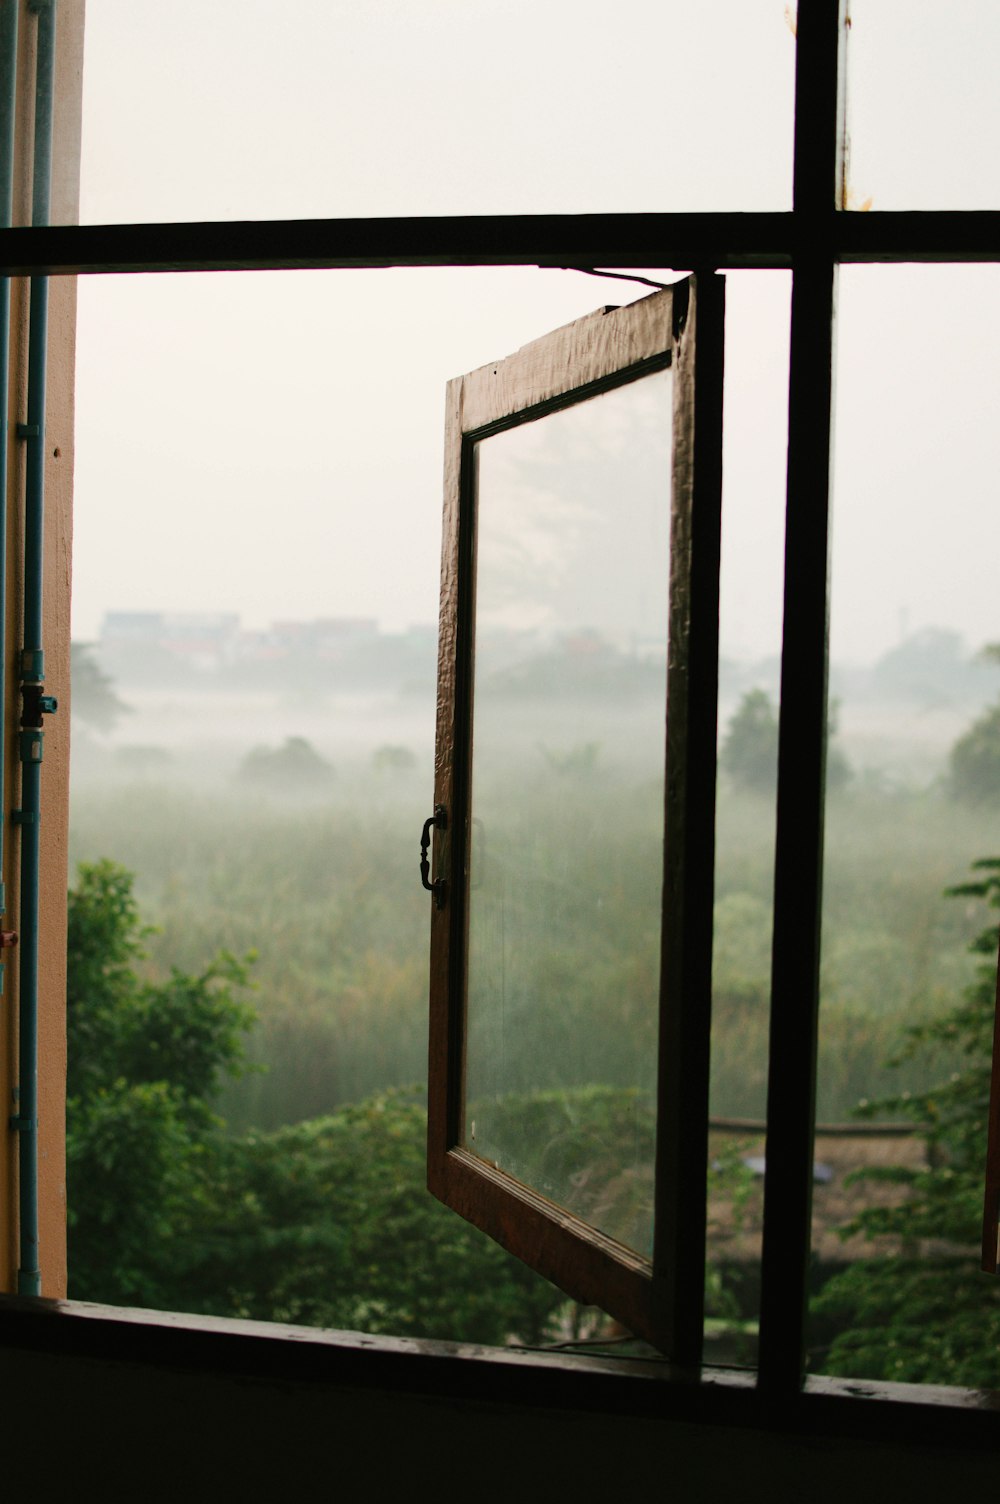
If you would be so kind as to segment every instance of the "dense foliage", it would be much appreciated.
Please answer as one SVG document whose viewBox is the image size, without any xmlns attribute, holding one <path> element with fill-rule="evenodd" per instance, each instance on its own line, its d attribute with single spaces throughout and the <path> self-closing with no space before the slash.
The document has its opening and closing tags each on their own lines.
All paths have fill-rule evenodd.
<svg viewBox="0 0 1000 1504">
<path fill-rule="evenodd" d="M 910 1028 L 898 1062 L 960 1050 L 962 1065 L 931 1088 L 866 1104 L 867 1116 L 908 1118 L 918 1125 L 928 1150 L 923 1168 L 866 1169 L 865 1178 L 890 1180 L 906 1187 L 908 1194 L 898 1206 L 867 1208 L 845 1232 L 859 1231 L 885 1242 L 886 1256 L 855 1264 L 826 1284 L 813 1313 L 838 1331 L 821 1365 L 828 1372 L 897 1380 L 997 1387 L 1000 1381 L 1000 1283 L 979 1273 L 978 1258 L 996 978 L 997 927 L 995 921 L 982 930 L 970 947 L 981 960 L 976 981 L 966 989 L 962 1001 L 937 1017 Z M 955 896 L 984 900 L 994 909 L 1000 908 L 1000 858 L 976 862 L 979 878 L 948 891 Z"/>
<path fill-rule="evenodd" d="M 426 1117 L 421 1094 L 415 1090 L 384 1093 L 321 1118 L 220 1144 L 215 1166 L 216 1191 L 214 1216 L 202 1219 L 182 1264 L 175 1302 L 182 1308 L 320 1326 L 500 1344 L 516 1335 L 523 1342 L 539 1342 L 564 1299 L 562 1294 L 430 1196 L 425 1187 Z"/>
<path fill-rule="evenodd" d="M 211 1107 L 223 1074 L 240 1070 L 243 1037 L 254 1015 L 242 996 L 248 979 L 246 963 L 223 951 L 195 975 L 173 970 L 165 981 L 151 981 L 141 974 L 147 930 L 141 924 L 129 873 L 109 861 L 80 866 L 77 886 L 69 894 L 68 917 L 67 1027 L 68 1031 L 67 1134 L 71 1287 L 74 1297 L 156 1306 L 171 1303 L 174 1246 L 213 1195 L 209 1162 L 220 1124 Z"/>
<path fill-rule="evenodd" d="M 70 1069 L 67 1114 L 71 1292 L 75 1298 L 498 1343 L 513 1335 L 537 1342 L 564 1299 L 559 1292 L 434 1200 L 424 1188 L 426 1115 L 417 1091 L 391 1092 L 289 1128 L 228 1139 L 212 1106 L 222 1075 L 241 1070 L 244 1037 L 254 1018 L 245 999 L 247 964 L 221 952 L 197 975 L 173 971 L 165 982 L 143 977 L 145 937 L 128 871 L 108 861 L 82 865 L 69 899 L 68 1012 Z"/>
</svg>

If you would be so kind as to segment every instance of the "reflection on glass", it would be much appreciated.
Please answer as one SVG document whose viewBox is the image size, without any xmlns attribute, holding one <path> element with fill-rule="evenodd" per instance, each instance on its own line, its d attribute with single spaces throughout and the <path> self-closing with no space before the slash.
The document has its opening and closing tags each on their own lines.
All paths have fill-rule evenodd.
<svg viewBox="0 0 1000 1504">
<path fill-rule="evenodd" d="M 468 992 L 466 1144 L 469 1148 L 645 1255 L 652 1245 L 654 1118 L 661 897 L 671 450 L 671 373 L 664 371 L 487 439 L 478 444 L 476 645 Z"/>
<path fill-rule="evenodd" d="M 850 152 L 846 207 L 850 209 L 995 209 L 1000 207 L 1000 180 L 995 169 L 1000 150 L 1000 98 L 996 86 L 996 60 L 1000 34 L 1000 9 L 990 0 L 951 0 L 945 8 L 929 0 L 851 0 L 847 93 Z"/>
</svg>

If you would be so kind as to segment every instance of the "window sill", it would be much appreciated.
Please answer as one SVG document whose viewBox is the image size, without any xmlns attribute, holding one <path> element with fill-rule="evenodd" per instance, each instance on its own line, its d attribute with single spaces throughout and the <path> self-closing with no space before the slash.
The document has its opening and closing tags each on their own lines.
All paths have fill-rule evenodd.
<svg viewBox="0 0 1000 1504">
<path fill-rule="evenodd" d="M 336 1389 L 375 1390 L 473 1404 L 583 1411 L 785 1434 L 912 1445 L 915 1437 L 929 1446 L 996 1449 L 1000 1392 L 810 1377 L 801 1393 L 777 1395 L 759 1392 L 751 1372 L 705 1367 L 699 1381 L 655 1360 L 504 1349 L 73 1302 L 0 1295 L 0 1344 L 4 1349 L 67 1358 L 227 1376 L 241 1380 Z"/>
</svg>

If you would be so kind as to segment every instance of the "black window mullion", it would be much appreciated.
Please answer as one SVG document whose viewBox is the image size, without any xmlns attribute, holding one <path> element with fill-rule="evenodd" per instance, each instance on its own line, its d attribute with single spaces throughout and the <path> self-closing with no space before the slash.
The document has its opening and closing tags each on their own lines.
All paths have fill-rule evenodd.
<svg viewBox="0 0 1000 1504">
<path fill-rule="evenodd" d="M 788 211 L 448 217 L 420 219 L 280 221 L 0 228 L 0 276 L 64 275 L 255 270 L 527 265 L 547 268 L 644 267 L 790 268 L 801 252 L 821 248 L 840 263 L 949 262 L 1000 262 L 1000 210 L 972 210 L 835 212 L 830 173 L 822 174 L 824 211 L 807 215 Z"/>
<path fill-rule="evenodd" d="M 803 1374 L 809 1265 L 818 1016 L 827 684 L 829 518 L 835 265 L 821 231 L 814 240 L 809 226 L 827 223 L 840 191 L 842 126 L 838 55 L 843 29 L 843 0 L 802 0 L 798 14 L 794 203 L 800 251 L 793 264 L 789 397 L 784 599 L 765 1193 L 759 1357 L 759 1384 L 773 1391 L 798 1389 Z"/>
</svg>

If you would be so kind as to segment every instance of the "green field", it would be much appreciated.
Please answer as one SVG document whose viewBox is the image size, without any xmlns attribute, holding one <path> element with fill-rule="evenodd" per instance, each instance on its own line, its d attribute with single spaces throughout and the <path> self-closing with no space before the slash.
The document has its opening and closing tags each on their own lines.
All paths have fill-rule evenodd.
<svg viewBox="0 0 1000 1504">
<path fill-rule="evenodd" d="M 212 793 L 140 780 L 111 790 L 78 784 L 74 791 L 71 861 L 109 856 L 134 872 L 142 912 L 158 931 L 149 941 L 151 968 L 195 970 L 222 947 L 241 955 L 253 950 L 257 1025 L 248 1047 L 259 1070 L 228 1089 L 221 1108 L 234 1131 L 296 1123 L 390 1086 L 418 1083 L 425 1074 L 429 909 L 417 875 L 417 834 L 431 797 L 415 774 L 397 778 L 359 768 L 320 801 L 254 796 L 220 786 Z M 965 947 L 983 923 L 979 905 L 941 898 L 945 886 L 962 880 L 972 859 L 1000 848 L 1000 834 L 984 828 L 983 814 L 956 806 L 937 792 L 888 795 L 846 791 L 832 800 L 828 813 L 823 952 L 819 1118 L 842 1121 L 862 1099 L 927 1083 L 885 1069 L 904 1027 L 952 1003 L 971 974 Z M 581 851 L 567 855 L 563 896 L 554 903 L 547 954 L 539 960 L 534 996 L 552 999 L 543 1048 L 560 1066 L 540 1086 L 581 1085 L 593 1082 L 597 1059 L 606 1084 L 631 1085 L 635 1041 L 623 1042 L 621 998 L 657 964 L 645 934 L 630 944 L 631 885 L 648 887 L 649 864 L 659 862 L 656 839 L 629 823 L 630 780 L 606 775 L 595 790 L 609 818 L 593 821 L 595 786 L 535 767 L 523 781 L 524 822 L 542 824 L 556 805 L 581 832 Z M 718 822 L 712 1107 L 715 1115 L 763 1116 L 766 1080 L 773 806 L 766 798 L 722 790 Z M 608 921 L 597 927 L 587 894 L 600 888 Z M 524 1087 L 513 1037 L 508 1064 L 511 1088 Z"/>
</svg>

